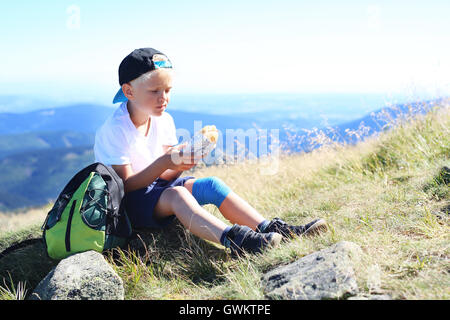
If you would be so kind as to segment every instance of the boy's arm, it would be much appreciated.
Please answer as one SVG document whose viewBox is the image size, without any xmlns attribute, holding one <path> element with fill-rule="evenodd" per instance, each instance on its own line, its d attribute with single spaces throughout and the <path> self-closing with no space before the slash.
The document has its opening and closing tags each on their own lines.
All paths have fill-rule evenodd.
<svg viewBox="0 0 450 320">
<path fill-rule="evenodd" d="M 130 164 L 122 165 L 112 165 L 112 167 L 117 173 L 123 181 L 124 185 L 124 189 L 125 193 L 139 189 L 147 186 L 154 181 L 164 172 L 165 172 L 168 166 L 167 162 L 168 160 L 167 156 L 163 156 L 157 159 L 143 170 L 135 174 L 133 172 Z"/>
<path fill-rule="evenodd" d="M 167 169 L 158 177 L 165 180 L 170 180 L 178 178 L 182 173 L 184 171 L 179 171 L 171 169 Z"/>
<path fill-rule="evenodd" d="M 178 178 L 182 173 L 184 171 L 180 171 L 171 169 L 167 169 L 158 177 L 165 180 L 170 180 Z M 167 145 L 163 145 L 163 152 L 166 153 L 171 146 Z"/>
<path fill-rule="evenodd" d="M 185 156 L 184 155 L 183 162 L 178 164 L 174 163 L 172 159 L 173 153 L 168 153 L 166 152 L 143 170 L 135 174 L 130 164 L 118 165 L 111 165 L 123 181 L 124 185 L 125 193 L 143 188 L 155 181 L 158 177 L 163 176 L 163 179 L 170 178 L 169 176 L 179 176 L 183 171 L 192 169 L 196 165 L 199 158 L 192 153 L 190 154 L 190 158 Z M 163 148 L 167 150 L 169 149 Z"/>
</svg>

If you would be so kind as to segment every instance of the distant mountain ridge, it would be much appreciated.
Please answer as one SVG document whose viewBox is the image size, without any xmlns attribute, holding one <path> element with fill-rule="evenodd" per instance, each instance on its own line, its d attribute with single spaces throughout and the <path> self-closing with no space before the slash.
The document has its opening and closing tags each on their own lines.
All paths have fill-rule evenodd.
<svg viewBox="0 0 450 320">
<path fill-rule="evenodd" d="M 91 104 L 76 104 L 66 107 L 50 108 L 32 111 L 18 114 L 16 113 L 0 113 L 0 134 L 5 134 L 22 133 L 40 131 L 74 131 L 88 133 L 94 133 L 98 127 L 114 109 L 110 108 Z"/>
<path fill-rule="evenodd" d="M 22 113 L 0 113 L 0 135 L 42 131 L 73 131 L 85 133 L 94 133 L 116 109 L 104 106 L 91 104 L 77 104 L 64 107 L 49 108 Z M 224 130 L 226 129 L 241 128 L 245 130 L 252 127 L 252 122 L 259 126 L 281 127 L 283 124 L 292 123 L 289 119 L 280 118 L 275 120 L 268 114 L 267 119 L 259 120 L 252 118 L 251 114 L 245 116 L 239 115 L 235 116 L 231 115 L 218 115 L 203 113 L 174 110 L 168 108 L 166 111 L 173 116 L 177 128 L 184 128 L 192 132 L 194 120 L 201 120 L 203 125 L 210 124 L 214 124 L 219 128 Z M 304 119 L 295 119 L 297 126 L 311 127 L 314 123 Z"/>
<path fill-rule="evenodd" d="M 53 148 L 49 150 L 35 150 L 14 154 L 0 159 L 0 166 L 2 170 L 0 172 L 0 211 L 11 210 L 31 206 L 37 206 L 44 205 L 54 200 L 70 178 L 83 167 L 92 162 L 94 157 L 91 145 L 73 147 Z"/>
<path fill-rule="evenodd" d="M 434 99 L 423 101 L 419 101 L 406 104 L 399 104 L 379 109 L 367 115 L 357 119 L 334 126 L 323 128 L 318 128 L 323 134 L 331 140 L 341 143 L 354 144 L 376 133 L 387 129 L 401 117 L 410 116 L 414 116 L 420 114 L 425 114 L 433 108 L 446 102 L 450 102 L 450 98 L 444 97 L 442 98 Z M 309 152 L 314 148 L 311 144 L 311 137 L 314 137 L 314 133 L 308 137 L 308 133 L 304 131 L 298 131 L 295 139 L 289 141 L 285 141 L 285 147 L 289 149 L 293 152 L 301 152 L 299 151 Z M 358 131 L 359 136 L 350 134 L 353 132 Z"/>
<path fill-rule="evenodd" d="M 37 132 L 30 132 L 4 135 L 0 135 L 0 159 L 10 155 L 36 150 L 47 150 L 55 148 L 67 148 L 85 145 L 93 145 L 95 136 L 91 133 L 83 133 L 72 131 L 42 131 Z"/>
<path fill-rule="evenodd" d="M 75 173 L 95 160 L 93 152 L 94 135 L 97 125 L 101 124 L 115 109 L 111 108 L 88 105 L 79 105 L 71 107 L 58 109 L 45 109 L 24 114 L 22 120 L 31 122 L 30 115 L 35 117 L 34 128 L 43 129 L 55 128 L 55 131 L 24 132 L 0 135 L 0 203 L 0 211 L 13 210 L 29 206 L 40 206 L 54 200 L 67 182 Z M 280 128 L 280 143 L 292 152 L 307 151 L 311 150 L 312 146 L 306 139 L 309 134 L 297 128 L 306 128 L 295 122 L 291 123 L 286 121 L 272 122 L 268 120 L 264 122 L 257 122 L 250 118 L 227 116 L 208 115 L 174 110 L 170 114 L 174 117 L 177 128 L 183 127 L 193 132 L 193 120 L 202 120 L 203 125 L 214 124 L 225 134 L 225 128 L 240 128 L 244 130 L 253 128 L 255 124 L 263 128 Z M 359 140 L 355 137 L 347 134 L 346 130 L 356 130 L 362 124 L 369 128 L 361 137 L 361 139 L 381 130 L 390 120 L 408 112 L 410 108 L 419 113 L 424 113 L 443 100 L 437 99 L 409 105 L 399 105 L 389 108 L 383 108 L 353 121 L 336 126 L 330 132 L 325 128 L 321 128 L 327 136 L 341 142 L 354 143 Z M 282 126 L 291 125 L 295 128 L 296 138 L 292 139 Z M 11 114 L 0 114 L 3 129 Z M 12 122 L 13 131 L 19 131 L 16 123 Z M 67 125 L 62 131 L 60 120 Z M 388 115 L 388 119 L 383 119 L 383 115 Z M 81 119 L 91 119 L 85 123 Z"/>
</svg>

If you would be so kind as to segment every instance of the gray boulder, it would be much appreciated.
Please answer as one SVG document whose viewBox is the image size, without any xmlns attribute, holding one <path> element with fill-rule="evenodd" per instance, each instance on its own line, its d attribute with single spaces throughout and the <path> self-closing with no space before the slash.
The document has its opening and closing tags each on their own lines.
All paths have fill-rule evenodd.
<svg viewBox="0 0 450 320">
<path fill-rule="evenodd" d="M 124 289 L 122 280 L 104 258 L 102 254 L 95 251 L 88 251 L 81 253 L 75 254 L 60 261 L 58 265 L 50 271 L 47 275 L 37 286 L 32 294 L 30 299 L 35 300 L 124 300 Z"/>
<path fill-rule="evenodd" d="M 391 296 L 386 294 L 382 295 L 372 294 L 374 295 L 360 295 L 351 297 L 346 300 L 392 300 L 392 298 Z"/>
<path fill-rule="evenodd" d="M 358 293 L 358 288 L 354 273 L 353 265 L 360 260 L 362 252 L 361 248 L 355 243 L 346 241 L 341 241 L 325 249 L 315 252 L 287 265 L 279 267 L 266 273 L 262 278 L 265 296 L 269 299 L 310 300 L 333 299 L 345 299 Z"/>
</svg>

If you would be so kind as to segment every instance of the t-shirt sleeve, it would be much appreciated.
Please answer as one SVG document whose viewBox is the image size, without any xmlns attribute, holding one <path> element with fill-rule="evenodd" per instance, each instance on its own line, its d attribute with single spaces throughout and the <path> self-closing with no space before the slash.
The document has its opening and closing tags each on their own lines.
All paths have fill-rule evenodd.
<svg viewBox="0 0 450 320">
<path fill-rule="evenodd" d="M 167 116 L 164 123 L 163 132 L 162 137 L 163 135 L 162 141 L 162 145 L 174 145 L 178 144 L 178 140 L 176 134 L 176 129 L 175 124 L 173 118 L 170 114 L 166 113 Z"/>
<path fill-rule="evenodd" d="M 132 162 L 130 161 L 129 146 L 125 134 L 121 128 L 117 126 L 112 126 L 110 127 L 103 127 L 96 131 L 94 149 L 95 161 L 100 162 L 106 165 L 118 165 L 129 164 Z"/>
</svg>

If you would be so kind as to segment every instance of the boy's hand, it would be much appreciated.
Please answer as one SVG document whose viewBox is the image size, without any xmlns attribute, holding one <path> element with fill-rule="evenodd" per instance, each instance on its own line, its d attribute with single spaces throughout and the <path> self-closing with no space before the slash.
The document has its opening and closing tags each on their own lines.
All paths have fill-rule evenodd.
<svg viewBox="0 0 450 320">
<path fill-rule="evenodd" d="M 205 156 L 200 156 L 196 155 L 192 152 L 185 153 L 181 149 L 187 144 L 185 143 L 182 144 L 171 147 L 170 146 L 164 156 L 166 157 L 166 161 L 168 169 L 174 169 L 172 170 L 182 171 L 189 170 L 197 164 L 199 160 Z"/>
</svg>

